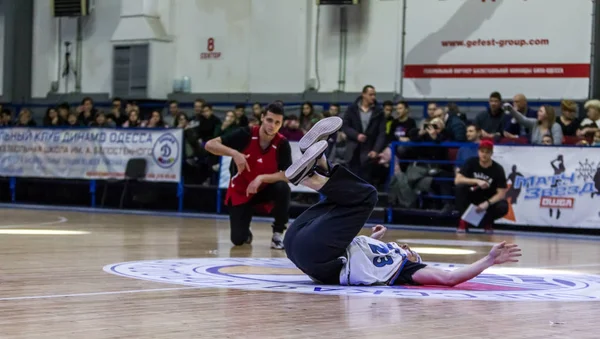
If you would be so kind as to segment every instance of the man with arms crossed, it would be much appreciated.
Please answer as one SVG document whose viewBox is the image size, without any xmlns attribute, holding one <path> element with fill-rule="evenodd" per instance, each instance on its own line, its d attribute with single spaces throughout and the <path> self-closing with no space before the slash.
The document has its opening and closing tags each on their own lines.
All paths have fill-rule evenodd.
<svg viewBox="0 0 600 339">
<path fill-rule="evenodd" d="M 387 243 L 380 241 L 387 229 L 381 225 L 374 226 L 371 237 L 357 236 L 369 218 L 378 200 L 376 189 L 344 167 L 337 165 L 331 167 L 324 155 L 328 145 L 321 133 L 310 134 L 310 130 L 300 142 L 303 156 L 289 167 L 284 174 L 293 185 L 301 184 L 317 191 L 325 198 L 305 211 L 293 222 L 285 236 L 284 242 L 287 256 L 296 266 L 316 282 L 326 284 L 359 285 L 372 285 L 376 284 L 391 285 L 409 284 L 454 286 L 475 277 L 492 265 L 518 261 L 520 250 L 516 245 L 503 242 L 494 246 L 487 256 L 470 265 L 451 271 L 446 271 L 424 265 L 418 254 L 405 245 L 401 246 L 393 242 Z M 330 117 L 319 121 L 321 125 L 334 125 Z"/>
</svg>

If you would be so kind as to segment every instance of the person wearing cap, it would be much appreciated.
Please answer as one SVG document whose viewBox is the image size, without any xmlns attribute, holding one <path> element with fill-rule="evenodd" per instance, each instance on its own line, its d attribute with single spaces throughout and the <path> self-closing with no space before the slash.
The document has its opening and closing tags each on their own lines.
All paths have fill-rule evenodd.
<svg viewBox="0 0 600 339">
<path fill-rule="evenodd" d="M 478 212 L 486 211 L 480 225 L 473 226 L 483 226 L 487 233 L 493 233 L 493 225 L 494 221 L 503 217 L 508 213 L 508 204 L 505 198 L 507 190 L 507 184 L 505 172 L 502 166 L 492 159 L 494 145 L 492 141 L 488 140 L 482 140 L 479 145 L 478 156 L 468 159 L 458 170 L 455 178 L 456 192 L 456 205 L 461 214 L 467 209 L 470 204 L 474 204 Z M 457 231 L 459 233 L 463 233 L 467 231 L 469 226 L 465 221 L 461 219 Z"/>
</svg>

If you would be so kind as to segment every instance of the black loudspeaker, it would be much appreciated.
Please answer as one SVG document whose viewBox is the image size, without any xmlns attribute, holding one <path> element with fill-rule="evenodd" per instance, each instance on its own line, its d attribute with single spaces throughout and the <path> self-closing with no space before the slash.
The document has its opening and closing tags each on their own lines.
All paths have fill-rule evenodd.
<svg viewBox="0 0 600 339">
<path fill-rule="evenodd" d="M 91 13 L 90 8 L 90 0 L 52 0 L 52 5 L 53 13 L 54 17 L 77 17 L 86 16 Z"/>
<path fill-rule="evenodd" d="M 360 4 L 360 0 L 316 0 L 318 6 L 319 5 L 356 5 Z"/>
</svg>

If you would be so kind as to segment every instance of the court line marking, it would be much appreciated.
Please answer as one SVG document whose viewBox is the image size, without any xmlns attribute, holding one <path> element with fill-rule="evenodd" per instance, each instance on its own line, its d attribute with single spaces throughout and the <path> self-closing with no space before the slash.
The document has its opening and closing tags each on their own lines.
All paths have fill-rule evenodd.
<svg viewBox="0 0 600 339">
<path fill-rule="evenodd" d="M 182 212 L 166 212 L 131 210 L 109 209 L 98 208 L 38 205 L 13 204 L 7 203 L 0 203 L 0 208 L 4 208 L 30 210 L 43 210 L 60 211 L 84 213 L 107 214 L 138 215 L 164 217 L 193 218 L 228 220 L 230 216 L 217 214 Z M 495 230 L 493 236 L 517 236 L 535 238 L 548 238 L 578 240 L 593 242 L 600 242 L 600 236 L 594 235 L 589 235 L 526 231 Z M 388 229 L 418 231 L 424 232 L 455 233 L 456 229 L 453 227 L 447 227 L 418 225 L 384 224 Z M 271 223 L 273 218 L 263 217 L 254 217 L 252 221 Z M 364 228 L 370 228 L 376 225 L 376 223 L 367 223 Z M 294 219 L 289 220 L 291 223 Z M 475 234 L 480 235 L 480 233 Z"/>
<path fill-rule="evenodd" d="M 1 225 L 0 223 L 0 228 L 18 228 L 22 227 L 39 226 L 43 226 L 54 225 L 58 224 L 65 223 L 69 220 L 65 217 L 60 216 L 57 221 L 48 222 L 34 223 L 21 224 Z"/>
<path fill-rule="evenodd" d="M 128 290 L 118 291 L 96 292 L 69 294 L 38 295 L 36 296 L 6 297 L 0 298 L 0 301 L 29 300 L 32 299 L 66 298 L 69 297 L 82 297 L 99 296 L 108 295 L 131 294 L 137 293 L 156 292 L 175 291 L 180 290 L 184 290 L 201 289 L 206 287 L 175 287 L 173 288 L 162 288 L 150 289 Z"/>
<path fill-rule="evenodd" d="M 549 266 L 535 267 L 536 268 L 541 269 L 545 269 L 564 268 L 579 268 L 592 267 L 596 267 L 600 266 L 600 263 L 590 263 L 588 264 L 583 264 L 563 265 L 555 265 Z"/>
</svg>

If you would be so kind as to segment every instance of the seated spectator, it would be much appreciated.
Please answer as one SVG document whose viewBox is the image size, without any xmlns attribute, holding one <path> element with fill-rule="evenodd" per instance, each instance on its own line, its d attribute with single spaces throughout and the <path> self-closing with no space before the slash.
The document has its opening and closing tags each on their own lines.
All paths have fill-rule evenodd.
<svg viewBox="0 0 600 339">
<path fill-rule="evenodd" d="M 8 127 L 13 125 L 12 116 L 12 112 L 8 109 L 3 109 L 1 110 L 0 119 L 0 127 Z"/>
<path fill-rule="evenodd" d="M 466 141 L 466 128 L 465 124 L 460 117 L 454 114 L 451 114 L 449 110 L 445 111 L 439 107 L 435 114 L 441 118 L 445 124 L 446 141 L 451 141 L 462 142 Z"/>
<path fill-rule="evenodd" d="M 177 126 L 175 127 L 179 128 L 184 129 L 188 127 L 189 123 L 189 119 L 185 113 L 181 112 L 176 116 Z"/>
<path fill-rule="evenodd" d="M 94 121 L 88 126 L 98 128 L 112 127 L 109 123 L 106 117 L 106 114 L 102 111 L 98 111 L 96 114 Z"/>
<path fill-rule="evenodd" d="M 478 145 L 481 141 L 481 129 L 477 126 L 471 123 L 467 128 L 466 134 L 467 142 L 474 143 L 471 145 L 467 145 L 460 147 L 457 153 L 456 163 L 458 164 L 457 169 L 469 159 L 478 156 Z"/>
<path fill-rule="evenodd" d="M 593 137 L 595 133 L 600 127 L 600 100 L 593 99 L 586 102 L 584 106 L 587 112 L 587 117 L 581 122 L 580 127 L 577 133 L 577 136 L 588 138 Z"/>
<path fill-rule="evenodd" d="M 59 119 L 66 122 L 71 111 L 70 107 L 68 103 L 62 103 L 57 107 L 58 115 Z"/>
<path fill-rule="evenodd" d="M 600 129 L 596 131 L 594 135 L 593 144 L 591 145 L 596 146 L 600 146 Z"/>
<path fill-rule="evenodd" d="M 548 134 L 547 134 L 542 137 L 542 145 L 553 145 L 554 143 L 554 141 L 552 136 Z"/>
<path fill-rule="evenodd" d="M 95 121 L 97 111 L 94 107 L 92 98 L 87 97 L 82 100 L 82 101 L 80 106 L 78 107 L 77 112 L 80 113 L 80 119 L 86 126 L 91 124 L 91 123 Z"/>
<path fill-rule="evenodd" d="M 465 164 L 461 166 L 455 177 L 456 193 L 456 203 L 461 216 L 471 204 L 476 206 L 478 212 L 485 211 L 485 215 L 480 224 L 484 226 L 486 233 L 493 233 L 493 223 L 507 214 L 509 209 L 508 204 L 505 198 L 507 190 L 507 182 L 505 172 L 502 166 L 496 162 L 492 160 L 493 148 L 493 142 L 489 140 L 483 140 L 479 145 L 478 157 L 469 159 Z M 463 233 L 467 231 L 469 226 L 465 221 L 461 219 L 456 233 Z"/>
<path fill-rule="evenodd" d="M 332 103 L 331 105 L 330 103 L 329 109 L 327 112 L 327 117 L 334 116 L 339 116 L 339 115 L 341 111 L 340 105 L 336 103 Z"/>
<path fill-rule="evenodd" d="M 511 138 L 515 139 L 519 137 L 528 135 L 530 131 L 525 127 L 518 123 L 518 122 L 514 117 L 506 116 L 505 119 L 505 123 L 503 135 L 506 138 Z M 521 94 L 516 94 L 513 99 L 513 106 L 515 110 L 519 112 L 525 116 L 531 118 L 537 118 L 537 111 L 529 107 L 525 95 Z"/>
<path fill-rule="evenodd" d="M 141 123 L 140 127 L 151 128 L 168 128 L 168 125 L 166 124 L 160 111 L 156 110 L 152 110 L 150 118 L 146 121 L 141 122 Z M 177 122 L 175 118 L 172 120 L 176 123 Z"/>
<path fill-rule="evenodd" d="M 221 120 L 213 114 L 213 106 L 210 104 L 205 104 L 203 107 L 203 111 L 201 116 L 199 118 L 199 126 L 194 127 L 199 138 L 203 143 L 218 136 L 221 127 Z"/>
<path fill-rule="evenodd" d="M 259 123 L 263 112 L 263 109 L 260 103 L 257 102 L 253 104 L 252 109 L 252 114 L 256 119 Z"/>
<path fill-rule="evenodd" d="M 482 131 L 482 138 L 498 138 L 502 136 L 504 131 L 504 127 L 505 117 L 503 113 L 501 105 L 502 98 L 499 92 L 491 92 L 489 99 L 489 106 L 487 110 L 480 113 L 475 118 L 474 122 Z"/>
<path fill-rule="evenodd" d="M 538 111 L 537 118 L 529 118 L 518 112 L 509 104 L 505 104 L 505 107 L 510 114 L 523 126 L 527 128 L 530 132 L 529 138 L 532 144 L 542 144 L 542 139 L 544 135 L 549 134 L 551 135 L 555 145 L 561 145 L 563 137 L 561 127 L 556 121 L 556 115 L 553 107 L 546 105 L 541 106 Z"/>
<path fill-rule="evenodd" d="M 256 117 L 252 116 L 253 117 L 249 117 L 249 122 L 248 126 L 251 127 L 259 126 L 260 124 L 260 122 Z"/>
<path fill-rule="evenodd" d="M 235 113 L 231 111 L 228 111 L 222 124 L 218 127 L 220 131 L 216 131 L 218 136 L 223 136 L 228 134 L 235 130 L 239 127 Z"/>
<path fill-rule="evenodd" d="M 63 125 L 65 122 L 58 115 L 58 111 L 54 108 L 48 108 L 44 117 L 43 122 L 43 126 L 48 127 L 55 127 Z"/>
<path fill-rule="evenodd" d="M 577 136 L 577 130 L 579 129 L 581 121 L 577 116 L 577 105 L 575 102 L 568 100 L 561 100 L 561 116 L 556 119 L 556 121 L 561 127 L 564 136 Z"/>
<path fill-rule="evenodd" d="M 304 132 L 300 129 L 300 125 L 298 116 L 294 115 L 289 115 L 287 118 L 288 123 L 285 125 L 287 126 L 280 129 L 280 133 L 285 136 L 288 141 L 298 141 L 304 136 Z"/>
<path fill-rule="evenodd" d="M 140 127 L 141 123 L 141 121 L 139 117 L 139 111 L 137 110 L 133 110 L 128 113 L 128 120 L 123 123 L 122 127 L 125 128 L 133 128 Z"/>
<path fill-rule="evenodd" d="M 31 111 L 27 109 L 22 109 L 19 114 L 18 117 L 17 122 L 14 126 L 23 127 L 32 127 L 37 125 L 35 121 L 33 120 Z"/>
<path fill-rule="evenodd" d="M 179 108 L 178 104 L 179 105 L 178 101 L 174 100 L 173 100 L 169 102 L 168 112 L 168 116 L 164 119 L 163 119 L 167 125 L 171 125 L 172 126 L 176 125 L 176 118 L 180 112 Z"/>
<path fill-rule="evenodd" d="M 417 130 L 417 126 L 416 121 L 409 116 L 409 107 L 408 103 L 404 101 L 401 101 L 396 104 L 396 117 L 392 122 L 386 137 L 386 144 L 390 144 L 393 142 L 410 142 L 409 133 L 413 130 Z M 379 156 L 379 163 L 384 166 L 388 167 L 391 159 L 391 148 L 387 146 Z M 396 152 L 395 156 L 400 159 L 404 158 L 409 150 L 406 146 L 399 145 L 394 148 Z M 400 167 L 404 172 L 408 164 L 403 163 Z"/>
<path fill-rule="evenodd" d="M 307 101 L 302 104 L 300 119 L 299 117 L 300 129 L 304 132 L 302 133 L 307 133 L 312 127 L 317 122 L 323 118 L 319 113 L 315 113 L 313 105 L 310 101 Z"/>
<path fill-rule="evenodd" d="M 203 99 L 196 99 L 193 108 L 194 114 L 191 118 L 190 122 L 189 127 L 197 127 L 202 119 L 203 109 L 207 102 Z"/>
<path fill-rule="evenodd" d="M 245 113 L 246 106 L 243 104 L 239 104 L 235 106 L 235 114 L 237 121 L 238 126 L 241 127 L 247 127 L 248 125 L 248 118 Z"/>
<path fill-rule="evenodd" d="M 109 112 L 106 116 L 108 121 L 118 127 L 120 127 L 126 122 L 128 117 L 126 113 L 122 107 L 122 100 L 119 98 L 114 98 L 112 101 L 112 105 Z"/>
<path fill-rule="evenodd" d="M 72 113 L 69 114 L 67 118 L 66 125 L 68 127 L 80 127 L 84 126 L 80 120 L 79 121 L 78 116 L 77 114 L 72 112 Z"/>
<path fill-rule="evenodd" d="M 470 124 L 469 123 L 466 114 L 462 113 L 456 103 L 450 102 L 452 103 L 448 103 L 445 109 L 445 113 L 453 115 L 458 116 L 462 122 L 466 125 Z"/>
</svg>

